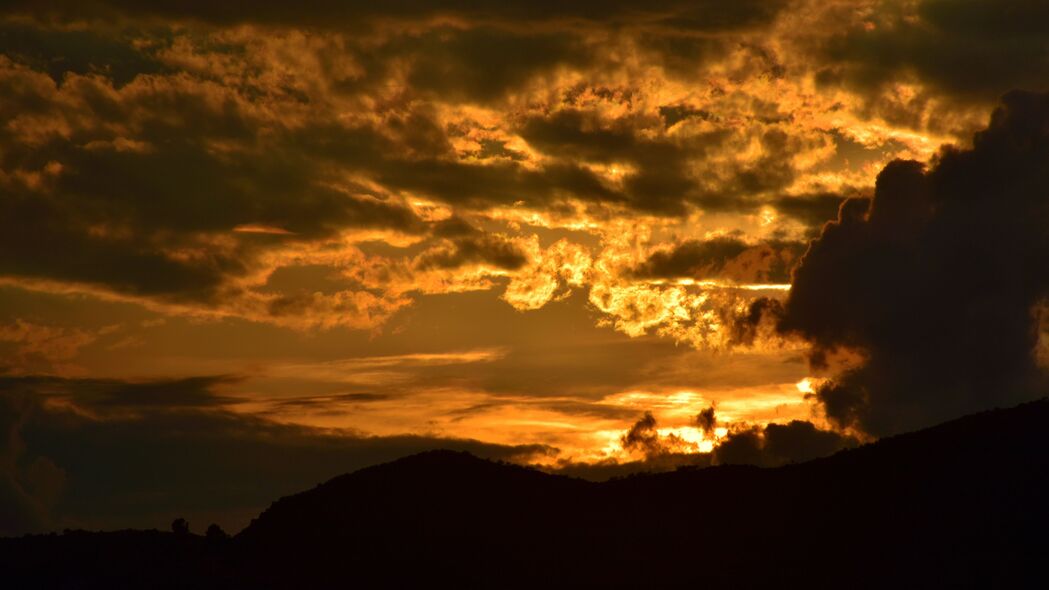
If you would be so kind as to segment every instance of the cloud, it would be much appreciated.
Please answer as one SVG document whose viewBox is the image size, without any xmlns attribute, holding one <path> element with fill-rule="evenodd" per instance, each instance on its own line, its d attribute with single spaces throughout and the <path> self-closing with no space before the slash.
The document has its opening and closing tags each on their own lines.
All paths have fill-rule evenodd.
<svg viewBox="0 0 1049 590">
<path fill-rule="evenodd" d="M 445 237 L 441 243 L 430 248 L 416 257 L 413 265 L 420 270 L 441 269 L 453 269 L 469 264 L 486 264 L 505 270 L 518 270 L 528 262 L 528 258 L 521 248 L 504 236 L 486 233 L 457 218 L 441 221 L 436 227 L 435 234 Z"/>
<path fill-rule="evenodd" d="M 635 461 L 620 461 L 612 459 L 592 462 L 576 462 L 568 460 L 559 460 L 553 464 L 537 467 L 543 471 L 599 482 L 644 473 L 658 473 L 672 471 L 681 468 L 703 468 L 711 465 L 711 453 L 669 453 Z"/>
<path fill-rule="evenodd" d="M 757 426 L 732 429 L 724 438 L 720 439 L 713 452 L 713 463 L 722 465 L 729 464 L 746 464 L 770 467 L 806 461 L 830 455 L 840 450 L 856 446 L 859 442 L 855 438 L 832 431 L 818 429 L 812 422 L 793 420 L 786 424 L 769 423 L 764 428 Z"/>
<path fill-rule="evenodd" d="M 715 428 L 717 424 L 716 413 L 714 406 L 709 406 L 698 413 L 696 417 L 696 424 L 703 432 L 709 435 L 715 432 Z"/>
<path fill-rule="evenodd" d="M 20 431 L 28 410 L 26 401 L 20 397 L 4 395 L 0 397 L 0 460 L 0 534 L 10 534 L 19 532 L 39 530 L 47 522 L 49 508 L 45 497 L 34 494 L 30 472 L 23 467 L 27 462 L 24 456 L 25 443 Z"/>
<path fill-rule="evenodd" d="M 10 122 L 0 131 L 0 192 L 2 275 L 37 289 L 70 289 L 140 302 L 163 311 L 208 317 L 236 317 L 305 329 L 344 327 L 375 330 L 424 293 L 496 288 L 513 271 L 504 299 L 519 309 L 537 309 L 592 278 L 573 267 L 570 281 L 531 242 L 549 244 L 538 228 L 571 231 L 591 245 L 607 242 L 610 219 L 644 219 L 632 232 L 694 218 L 702 211 L 749 215 L 793 189 L 804 169 L 829 156 L 830 139 L 820 125 L 798 128 L 761 85 L 781 59 L 751 36 L 779 15 L 780 2 L 705 3 L 661 2 L 651 6 L 589 4 L 585 7 L 457 4 L 438 8 L 409 2 L 395 8 L 321 3 L 292 11 L 265 2 L 249 15 L 202 4 L 151 6 L 102 1 L 86 7 L 99 18 L 89 27 L 59 19 L 72 5 L 8 5 L 41 18 L 5 17 L 0 24 L 11 49 L 0 62 L 1 116 Z M 277 289 L 267 281 L 288 268 L 327 265 L 346 280 L 335 290 Z M 474 234 L 443 235 L 437 226 L 447 219 L 468 219 Z M 677 76 L 694 77 L 703 70 L 712 76 L 701 91 L 681 86 Z M 358 249 L 363 242 L 386 243 L 387 248 Z M 574 241 L 561 250 L 594 251 Z M 699 48 L 693 57 L 676 51 L 685 45 Z M 526 26 L 510 14 L 536 19 Z M 347 21 L 363 23 L 350 33 Z M 752 245 L 766 236 L 746 236 Z"/>
<path fill-rule="evenodd" d="M 34 69 L 47 72 L 57 84 L 67 72 L 79 74 L 100 73 L 112 78 L 117 86 L 121 86 L 140 74 L 150 74 L 161 73 L 167 69 L 163 64 L 135 47 L 130 36 L 114 36 L 90 30 L 78 29 L 46 28 L 16 20 L 0 20 L 0 43 L 4 48 L 4 53 L 13 60 L 30 65 Z"/>
<path fill-rule="evenodd" d="M 727 434 L 716 436 L 717 415 L 714 407 L 710 406 L 697 415 L 695 421 L 708 445 L 701 451 L 701 445 L 686 439 L 674 429 L 661 429 L 654 415 L 647 411 L 621 436 L 620 443 L 624 451 L 642 456 L 641 460 L 621 460 L 614 458 L 590 462 L 579 462 L 568 459 L 558 460 L 545 468 L 551 471 L 596 480 L 602 480 L 631 473 L 669 471 L 680 467 L 739 464 L 773 467 L 825 457 L 843 449 L 858 446 L 858 438 L 835 431 L 820 429 L 810 421 L 794 420 L 784 423 L 768 423 L 763 426 L 744 423 L 726 423 Z"/>
<path fill-rule="evenodd" d="M 197 2 L 142 5 L 120 0 L 100 0 L 89 4 L 8 2 L 11 16 L 0 20 L 6 51 L 0 63 L 0 118 L 8 122 L 0 132 L 0 278 L 36 290 L 84 293 L 143 304 L 158 312 L 205 318 L 237 318 L 306 330 L 349 328 L 376 332 L 427 294 L 501 289 L 505 303 L 531 312 L 582 288 L 615 328 L 632 336 L 655 333 L 698 346 L 722 347 L 721 331 L 746 298 L 668 285 L 639 285 L 640 279 L 715 278 L 739 282 L 785 282 L 800 246 L 846 197 L 862 194 L 878 165 L 893 154 L 931 149 L 935 141 L 869 118 L 862 101 L 827 86 L 813 94 L 811 66 L 796 59 L 794 15 L 811 17 L 815 8 L 803 2 L 785 12 L 786 2 L 697 2 L 533 4 L 456 2 L 441 5 L 314 2 L 293 9 L 265 1 L 249 12 Z"/>
<path fill-rule="evenodd" d="M 1045 195 L 1049 193 L 1049 182 L 1044 172 L 1049 152 L 1049 95 L 1013 91 L 1003 98 L 988 127 L 974 136 L 972 149 L 946 147 L 928 167 L 913 161 L 895 161 L 884 168 L 878 177 L 873 201 L 845 201 L 835 223 L 828 224 L 795 270 L 793 287 L 785 304 L 779 328 L 811 342 L 813 367 L 824 370 L 838 350 L 851 351 L 856 359 L 815 392 L 831 420 L 843 427 L 852 426 L 877 436 L 911 430 L 995 405 L 1010 405 L 1045 392 L 1045 377 L 1034 355 L 1039 336 L 1034 312 L 1049 290 L 1049 229 Z"/>
<path fill-rule="evenodd" d="M 659 455 L 668 452 L 668 448 L 656 430 L 656 420 L 650 412 L 646 412 L 621 438 L 621 446 L 628 451 L 641 451 L 646 457 Z"/>
<path fill-rule="evenodd" d="M 9 373 L 20 373 L 25 374 L 46 371 L 76 370 L 70 363 L 80 352 L 82 348 L 94 342 L 106 329 L 94 332 L 81 329 L 73 329 L 39 324 L 16 317 L 11 324 L 0 324 L 0 343 L 11 344 L 14 351 L 5 352 L 5 360 L 0 361 L 0 374 Z"/>
<path fill-rule="evenodd" d="M 307 488 L 340 473 L 434 448 L 464 450 L 487 458 L 518 461 L 557 452 L 544 445 L 505 446 L 474 441 L 414 435 L 381 437 L 283 424 L 222 409 L 223 397 L 212 389 L 225 378 L 208 377 L 167 381 L 130 383 L 110 381 L 45 378 L 5 378 L 0 384 L 0 468 L 0 535 L 64 528 L 164 528 L 176 516 L 184 516 L 192 522 L 218 522 L 229 531 L 239 529 L 275 498 Z"/>
<path fill-rule="evenodd" d="M 604 120 L 599 112 L 565 109 L 546 117 L 534 117 L 524 122 L 519 131 L 520 136 L 536 149 L 548 154 L 569 154 L 578 161 L 608 165 L 613 176 L 621 175 L 619 191 L 630 207 L 644 211 L 668 213 L 681 213 L 684 202 L 683 197 L 696 192 L 699 184 L 689 171 L 690 160 L 702 158 L 727 137 L 724 131 L 705 132 L 680 141 L 666 137 L 653 138 L 642 135 L 647 127 L 661 127 L 661 122 L 655 118 L 620 117 L 610 121 Z M 618 171 L 617 166 L 632 167 L 633 171 Z"/>
<path fill-rule="evenodd" d="M 686 278 L 698 280 L 725 279 L 739 283 L 789 283 L 791 267 L 804 250 L 805 244 L 770 241 L 753 245 L 733 237 L 720 237 L 704 241 L 690 240 L 679 243 L 670 248 L 654 252 L 632 272 L 640 278 Z"/>
<path fill-rule="evenodd" d="M 851 86 L 866 89 L 912 80 L 932 87 L 947 97 L 975 98 L 984 101 L 994 100 L 1001 92 L 1019 87 L 1045 91 L 1049 65 L 1042 60 L 1049 38 L 1049 9 L 1040 0 L 922 0 L 914 3 L 869 3 L 870 9 L 847 14 L 845 5 L 832 12 L 841 26 L 818 42 L 821 56 L 827 65 L 821 76 L 825 81 L 841 81 Z"/>
<path fill-rule="evenodd" d="M 15 13 L 74 16 L 101 16 L 155 17 L 200 20 L 224 25 L 250 22 L 274 24 L 291 24 L 324 27 L 343 27 L 355 25 L 361 19 L 397 18 L 406 20 L 456 16 L 464 18 L 491 18 L 513 22 L 584 21 L 615 23 L 642 22 L 668 28 L 712 32 L 745 28 L 767 23 L 788 3 L 782 0 L 742 0 L 728 7 L 716 0 L 686 2 L 682 0 L 657 0 L 641 7 L 627 0 L 604 1 L 586 0 L 569 4 L 546 0 L 531 2 L 512 0 L 494 5 L 473 0 L 455 0 L 437 5 L 419 0 L 401 0 L 379 4 L 363 2 L 340 2 L 333 0 L 317 0 L 295 7 L 269 0 L 256 3 L 249 12 L 235 5 L 230 6 L 199 1 L 183 2 L 155 2 L 147 5 L 127 0 L 101 0 L 86 6 L 66 0 L 51 1 L 44 7 L 34 2 L 12 0 L 5 3 L 5 7 Z"/>
<path fill-rule="evenodd" d="M 67 75 L 62 86 L 6 59 L 0 65 L 0 82 L 10 98 L 5 101 L 11 121 L 0 138 L 6 146 L 2 164 L 9 173 L 0 207 L 5 223 L 0 241 L 3 274 L 93 284 L 126 294 L 182 301 L 214 301 L 233 279 L 245 276 L 256 266 L 258 253 L 291 242 L 329 237 L 346 228 L 359 227 L 419 232 L 423 224 L 404 206 L 367 195 L 353 193 L 351 184 L 334 189 L 316 164 L 278 146 L 259 146 L 260 135 L 280 125 L 234 89 L 184 76 L 162 77 L 140 76 L 118 90 L 101 77 Z M 282 231 L 263 235 L 238 233 L 236 229 L 251 226 L 279 227 Z M 34 109 L 18 108 L 23 102 L 34 102 Z M 225 150 L 212 149 L 223 142 Z"/>
<path fill-rule="evenodd" d="M 849 197 L 832 193 L 820 193 L 818 194 L 784 197 L 773 200 L 771 204 L 777 211 L 794 218 L 818 231 L 824 223 L 835 220 L 841 204 L 848 198 L 861 198 L 857 196 Z"/>
<path fill-rule="evenodd" d="M 581 66 L 592 60 L 591 49 L 584 44 L 580 36 L 565 32 L 529 32 L 483 27 L 477 27 L 464 30 L 446 29 L 429 32 L 414 49 L 418 56 L 408 77 L 409 84 L 424 93 L 430 93 L 444 100 L 468 100 L 480 102 L 491 102 L 522 86 L 537 75 L 554 70 L 558 66 Z"/>
</svg>

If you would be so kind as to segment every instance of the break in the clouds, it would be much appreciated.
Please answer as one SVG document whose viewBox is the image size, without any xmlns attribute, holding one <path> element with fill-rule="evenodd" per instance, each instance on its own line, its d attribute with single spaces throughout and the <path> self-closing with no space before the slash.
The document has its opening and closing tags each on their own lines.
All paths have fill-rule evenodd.
<svg viewBox="0 0 1049 590">
<path fill-rule="evenodd" d="M 627 468 L 742 461 L 771 465 L 830 452 L 862 439 L 1037 395 L 1047 354 L 1039 319 L 1043 309 L 1044 98 L 1010 90 L 1046 91 L 1047 9 L 1034 0 L 768 0 L 729 2 L 0 2 L 0 368 L 7 393 L 22 400 L 14 423 L 57 425 L 29 443 L 53 441 L 94 447 L 71 434 L 120 432 L 128 448 L 215 432 L 214 448 L 241 445 L 255 455 L 261 437 L 302 450 L 346 444 L 346 464 L 315 462 L 317 478 L 395 454 L 372 452 L 394 436 L 403 451 L 463 439 L 496 457 L 520 448 L 558 448 L 555 455 L 528 456 L 550 468 L 593 475 Z M 59 507 L 80 481 L 58 442 L 35 468 L 31 455 L 5 451 L 8 497 Z"/>
</svg>

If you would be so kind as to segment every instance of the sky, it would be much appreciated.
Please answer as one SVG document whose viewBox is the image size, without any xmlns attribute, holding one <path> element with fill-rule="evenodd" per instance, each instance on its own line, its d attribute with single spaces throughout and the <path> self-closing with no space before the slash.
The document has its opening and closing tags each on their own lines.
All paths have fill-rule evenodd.
<svg viewBox="0 0 1049 590">
<path fill-rule="evenodd" d="M 500 1 L 253 2 L 0 1 L 0 534 L 72 528 L 160 527 L 176 516 L 237 530 L 272 500 L 353 469 L 431 448 L 453 448 L 575 475 L 605 477 L 640 469 L 739 462 L 775 466 L 1045 394 L 1045 298 L 1049 284 L 1049 96 L 1049 5 L 1037 0 Z"/>
</svg>

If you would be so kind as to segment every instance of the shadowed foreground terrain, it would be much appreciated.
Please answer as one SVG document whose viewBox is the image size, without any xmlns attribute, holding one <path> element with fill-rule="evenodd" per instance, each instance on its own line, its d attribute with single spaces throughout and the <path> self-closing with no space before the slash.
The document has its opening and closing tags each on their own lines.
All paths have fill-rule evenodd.
<svg viewBox="0 0 1049 590">
<path fill-rule="evenodd" d="M 1049 574 L 1044 566 L 1049 516 L 1049 401 L 1042 400 L 1011 409 L 990 411 L 806 463 L 771 469 L 729 466 L 630 477 L 599 484 L 486 461 L 464 453 L 434 451 L 340 476 L 311 490 L 280 499 L 233 539 L 151 531 L 81 532 L 0 540 L 0 571 L 23 587 L 317 587 L 432 586 L 450 584 L 475 586 L 626 585 L 753 586 L 772 582 L 813 587 L 1040 586 Z"/>
</svg>

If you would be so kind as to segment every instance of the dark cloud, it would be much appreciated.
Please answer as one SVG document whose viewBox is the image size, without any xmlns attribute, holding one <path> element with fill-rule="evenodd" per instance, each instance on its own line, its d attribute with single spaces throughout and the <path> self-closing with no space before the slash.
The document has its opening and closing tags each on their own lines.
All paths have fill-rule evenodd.
<svg viewBox="0 0 1049 590">
<path fill-rule="evenodd" d="M 21 429 L 29 409 L 29 403 L 20 396 L 0 395 L 0 534 L 40 530 L 46 525 L 48 518 L 49 502 L 45 495 L 34 493 L 31 468 L 26 469 L 27 464 L 53 465 L 44 458 L 32 463 L 24 457 L 25 443 L 21 435 Z"/>
<path fill-rule="evenodd" d="M 778 128 L 765 125 L 757 136 L 763 154 L 752 163 L 712 166 L 707 164 L 709 156 L 718 152 L 733 137 L 728 126 L 684 137 L 666 136 L 663 132 L 667 126 L 691 116 L 711 120 L 713 116 L 684 104 L 661 108 L 659 117 L 632 116 L 607 120 L 598 113 L 582 109 L 563 109 L 549 115 L 532 117 L 524 120 L 516 132 L 534 148 L 549 155 L 581 163 L 593 163 L 622 167 L 620 180 L 612 194 L 594 196 L 601 200 L 621 203 L 633 209 L 665 215 L 681 214 L 689 204 L 716 211 L 754 211 L 766 203 L 765 194 L 785 188 L 794 180 L 796 172 L 791 157 L 803 149 L 799 139 Z M 757 105 L 773 113 L 777 112 L 775 105 Z"/>
<path fill-rule="evenodd" d="M 0 535 L 67 527 L 104 528 L 165 528 L 174 516 L 184 516 L 192 522 L 217 522 L 228 530 L 237 530 L 275 498 L 310 487 L 337 474 L 434 448 L 462 450 L 494 459 L 521 460 L 557 452 L 543 445 L 504 446 L 473 441 L 416 436 L 370 437 L 278 423 L 213 407 L 213 401 L 201 400 L 221 377 L 134 384 L 49 378 L 5 379 L 0 385 L 0 513 Z M 133 405 L 138 411 L 134 416 L 120 411 L 113 404 Z M 45 403 L 59 393 L 75 405 Z M 73 408 L 91 408 L 91 417 Z"/>
<path fill-rule="evenodd" d="M 713 461 L 717 464 L 747 464 L 770 467 L 806 461 L 830 455 L 840 450 L 858 445 L 858 440 L 833 431 L 821 430 L 810 422 L 795 420 L 785 424 L 768 423 L 764 428 L 756 427 L 731 430 L 727 436 L 720 440 L 713 453 Z"/>
<path fill-rule="evenodd" d="M 727 138 L 727 132 L 715 131 L 679 140 L 662 137 L 645 137 L 639 132 L 647 128 L 661 129 L 659 119 L 631 118 L 627 117 L 605 122 L 597 113 L 575 109 L 565 109 L 546 117 L 534 117 L 525 121 L 518 131 L 521 137 L 538 150 L 551 155 L 563 156 L 569 153 L 576 161 L 634 166 L 633 172 L 624 170 L 619 198 L 632 208 L 666 214 L 681 213 L 689 197 L 699 191 L 699 181 L 690 170 L 690 161 L 702 158 Z"/>
<path fill-rule="evenodd" d="M 630 451 L 637 450 L 642 452 L 647 456 L 654 456 L 664 452 L 664 447 L 659 434 L 656 430 L 657 421 L 650 412 L 645 412 L 643 416 L 621 437 L 621 443 L 624 449 Z"/>
<path fill-rule="evenodd" d="M 650 54 L 655 63 L 661 64 L 667 74 L 686 80 L 694 80 L 705 65 L 725 56 L 735 46 L 722 38 L 706 35 L 697 35 L 687 31 L 664 29 L 639 34 L 638 39 L 639 45 Z M 667 128 L 673 125 L 669 121 L 676 116 L 698 116 L 703 119 L 703 113 L 685 111 L 685 107 L 678 107 L 668 112 L 660 108 L 660 116 L 664 118 Z"/>
<path fill-rule="evenodd" d="M 175 408 L 204 408 L 228 405 L 242 400 L 215 393 L 216 387 L 236 382 L 237 378 L 226 376 L 208 376 L 136 382 L 107 379 L 72 379 L 56 377 L 0 377 L 0 391 L 22 391 L 28 393 L 42 394 L 74 403 L 78 406 L 100 411 L 115 411 L 124 409 Z"/>
<path fill-rule="evenodd" d="M 714 432 L 717 425 L 716 411 L 714 406 L 710 406 L 697 414 L 696 419 L 696 424 L 704 433 L 707 436 Z"/>
<path fill-rule="evenodd" d="M 271 402 L 274 407 L 280 409 L 294 408 L 299 409 L 314 409 L 322 411 L 329 410 L 334 405 L 342 403 L 362 404 L 387 401 L 393 398 L 392 394 L 359 392 L 353 392 L 331 395 L 297 397 Z"/>
<path fill-rule="evenodd" d="M 497 158 L 508 158 L 514 160 L 522 160 L 526 157 L 519 152 L 510 149 L 506 147 L 506 142 L 486 139 L 480 141 L 481 149 L 472 155 L 480 159 Z"/>
<path fill-rule="evenodd" d="M 835 220 L 841 204 L 848 198 L 862 198 L 858 195 L 844 195 L 832 193 L 819 193 L 809 195 L 774 198 L 770 203 L 778 212 L 793 218 L 806 225 L 818 230 L 826 222 Z"/>
<path fill-rule="evenodd" d="M 763 338 L 766 339 L 778 333 L 778 322 L 782 316 L 783 304 L 780 300 L 767 297 L 760 297 L 750 302 L 746 307 L 745 312 L 728 316 L 726 326 L 729 333 L 729 341 L 736 345 L 748 346 Z"/>
<path fill-rule="evenodd" d="M 732 237 L 719 237 L 703 241 L 691 240 L 680 243 L 669 249 L 656 251 L 632 271 L 633 275 L 642 278 L 688 278 L 700 280 L 711 279 L 726 279 L 739 282 L 785 283 L 789 281 L 792 266 L 804 250 L 805 245 L 800 243 L 771 241 L 753 245 Z"/>
<path fill-rule="evenodd" d="M 683 103 L 656 115 L 602 120 L 597 111 L 563 109 L 519 121 L 520 136 L 551 158 L 539 166 L 523 164 L 500 140 L 481 139 L 483 162 L 460 160 L 451 144 L 457 131 L 441 121 L 432 100 L 492 101 L 559 65 L 590 66 L 596 57 L 581 32 L 525 30 L 508 24 L 438 26 L 398 32 L 364 48 L 351 41 L 316 50 L 319 73 L 331 87 L 320 89 L 300 79 L 277 83 L 256 71 L 254 50 L 243 42 L 209 39 L 205 29 L 186 32 L 158 22 L 141 28 L 112 26 L 89 29 L 7 19 L 0 30 L 10 48 L 0 70 L 0 117 L 14 122 L 0 132 L 0 274 L 86 285 L 122 294 L 185 303 L 215 305 L 244 295 L 236 280 L 254 273 L 266 253 L 295 243 L 324 241 L 347 229 L 377 229 L 422 235 L 427 226 L 398 196 L 421 195 L 468 211 L 518 204 L 550 210 L 578 201 L 666 215 L 684 214 L 694 202 L 722 210 L 753 209 L 754 203 L 740 204 L 739 194 L 772 190 L 793 177 L 786 155 L 796 148 L 784 132 L 769 129 L 759 138 L 767 154 L 757 164 L 730 171 L 725 180 L 695 169 L 731 135 L 726 129 L 676 139 L 663 136 L 665 118 L 703 116 Z M 746 3 L 730 10 L 710 4 L 669 3 L 662 8 L 621 9 L 661 30 L 680 16 L 689 29 L 746 26 L 770 16 L 770 3 Z M 423 266 L 449 268 L 478 261 L 513 270 L 527 262 L 520 250 L 495 235 L 453 239 Z M 335 118 L 330 100 L 389 83 L 393 73 L 406 75 L 405 96 L 377 107 L 374 118 Z M 144 8 L 134 4 L 94 2 L 87 9 L 154 15 L 195 14 L 192 5 Z M 180 72 L 169 54 L 177 42 L 189 43 L 200 63 Z M 275 301 L 269 310 L 279 316 L 308 307 L 310 296 Z M 613 182 L 591 169 L 590 163 L 624 164 L 631 169 Z M 363 73 L 348 78 L 332 64 L 352 57 Z M 467 4 L 447 10 L 498 14 L 503 8 Z M 343 14 L 374 11 L 374 6 L 317 6 Z M 199 17 L 209 21 L 214 7 L 201 4 Z M 395 12 L 431 9 L 408 4 Z M 61 13 L 68 5 L 53 2 L 50 7 Z M 208 69 L 223 63 L 223 75 Z"/>
<path fill-rule="evenodd" d="M 657 429 L 657 421 L 651 412 L 646 411 L 621 438 L 620 442 L 624 450 L 644 453 L 646 463 L 658 464 L 667 467 L 680 464 L 682 455 L 690 455 L 690 451 L 694 451 L 688 443 L 675 434 L 661 435 Z"/>
<path fill-rule="evenodd" d="M 440 244 L 421 253 L 415 260 L 415 267 L 425 270 L 434 268 L 451 269 L 466 265 L 481 263 L 509 270 L 519 269 L 528 262 L 528 258 L 522 250 L 510 240 L 502 236 L 483 232 L 459 218 L 451 218 L 437 224 L 434 231 L 435 235 L 443 237 Z"/>
<path fill-rule="evenodd" d="M 428 32 L 425 41 L 414 49 L 417 56 L 408 79 L 415 89 L 424 93 L 432 93 L 443 100 L 488 102 L 501 98 L 508 92 L 520 87 L 536 75 L 560 65 L 582 66 L 591 61 L 590 51 L 578 36 L 568 33 L 521 32 L 486 28 L 474 28 L 465 30 L 440 30 Z"/>
<path fill-rule="evenodd" d="M 759 136 L 763 151 L 762 156 L 753 164 L 738 167 L 735 173 L 735 187 L 737 192 L 748 194 L 758 194 L 769 191 L 786 188 L 795 179 L 795 170 L 792 163 L 792 156 L 800 151 L 801 147 L 796 138 L 779 128 L 768 128 Z"/>
<path fill-rule="evenodd" d="M 28 194 L 6 193 L 0 197 L 0 273 L 30 278 L 53 279 L 98 285 L 120 292 L 139 295 L 205 300 L 213 298 L 226 276 L 244 272 L 244 262 L 232 256 L 217 253 L 195 260 L 180 260 L 170 256 L 146 236 L 130 236 L 107 240 L 93 237 L 83 219 L 61 204 Z"/>
<path fill-rule="evenodd" d="M 1004 97 L 988 128 L 975 135 L 972 149 L 946 148 L 927 168 L 911 160 L 888 164 L 878 177 L 873 201 L 847 201 L 842 205 L 837 222 L 827 225 L 799 264 L 779 327 L 808 340 L 813 348 L 812 361 L 819 369 L 836 350 L 851 350 L 862 358 L 815 393 L 830 418 L 842 426 L 853 426 L 879 436 L 918 428 L 967 413 L 1045 394 L 1045 378 L 1034 357 L 1038 334 L 1034 311 L 1049 289 L 1049 191 L 1049 95 L 1013 91 Z"/>
<path fill-rule="evenodd" d="M 380 162 L 373 168 L 365 170 L 385 185 L 395 189 L 418 192 L 447 203 L 469 209 L 486 210 L 496 206 L 505 206 L 520 203 L 527 206 L 542 208 L 563 204 L 572 197 L 588 202 L 629 205 L 631 198 L 621 190 L 610 186 L 591 170 L 572 163 L 554 162 L 538 169 L 529 169 L 515 162 L 499 162 L 481 165 L 441 159 L 423 159 L 411 161 L 400 161 L 392 158 Z"/>
<path fill-rule="evenodd" d="M 712 120 L 716 117 L 707 110 L 699 109 L 687 104 L 672 105 L 660 106 L 658 110 L 660 116 L 664 121 L 666 127 L 669 128 L 682 121 L 693 118 L 697 118 L 703 120 Z"/>
<path fill-rule="evenodd" d="M 728 425 L 729 433 L 717 441 L 712 453 L 698 453 L 675 434 L 661 435 L 658 431 L 658 424 L 651 412 L 645 412 L 620 439 L 624 450 L 642 452 L 645 460 L 621 463 L 613 461 L 584 464 L 562 461 L 557 464 L 556 471 L 592 479 L 643 471 L 666 471 L 685 466 L 741 464 L 774 467 L 790 463 L 802 462 L 832 454 L 842 449 L 856 446 L 858 442 L 855 438 L 837 432 L 819 429 L 811 422 L 794 420 L 786 424 L 769 423 L 765 426 Z M 712 405 L 696 417 L 696 425 L 711 437 L 718 422 L 715 409 Z"/>
<path fill-rule="evenodd" d="M 56 83 L 61 82 L 67 72 L 79 74 L 97 73 L 112 79 L 116 85 L 121 86 L 141 74 L 153 74 L 165 72 L 167 68 L 149 55 L 134 46 L 132 35 L 128 34 L 115 36 L 84 29 L 56 29 L 34 26 L 25 22 L 0 20 L 0 47 L 8 58 L 26 64 L 34 69 L 47 72 Z"/>
<path fill-rule="evenodd" d="M 688 1 L 680 0 L 656 0 L 641 6 L 628 0 L 600 1 L 594 0 L 566 3 L 547 0 L 528 2 L 517 0 L 495 3 L 478 0 L 454 0 L 437 4 L 421 0 L 399 0 L 381 3 L 358 1 L 314 0 L 292 6 L 282 2 L 264 1 L 253 3 L 250 10 L 239 4 L 212 3 L 199 0 L 184 1 L 168 0 L 146 3 L 129 0 L 96 0 L 86 3 L 64 0 L 37 2 L 22 0 L 5 0 L 0 6 L 11 12 L 82 18 L 88 15 L 112 18 L 118 16 L 194 19 L 221 24 L 252 22 L 286 25 L 291 24 L 325 27 L 343 27 L 356 25 L 361 19 L 388 18 L 422 19 L 437 16 L 455 16 L 484 19 L 504 19 L 514 22 L 557 21 L 581 21 L 635 23 L 645 23 L 665 28 L 710 32 L 747 28 L 767 23 L 788 3 L 784 0 L 740 0 L 729 6 L 717 0 Z"/>
<path fill-rule="evenodd" d="M 827 81 L 838 81 L 866 91 L 915 76 L 919 82 L 933 86 L 947 97 L 977 98 L 988 102 L 1011 88 L 1046 89 L 1049 78 L 1049 65 L 1044 58 L 1049 45 L 1049 7 L 1040 0 L 921 0 L 913 11 L 900 4 L 882 3 L 865 21 L 820 39 L 820 55 L 829 64 L 821 76 Z"/>
<path fill-rule="evenodd" d="M 246 274 L 261 251 L 293 241 L 325 239 L 346 228 L 375 228 L 414 233 L 425 227 L 410 209 L 350 185 L 339 190 L 325 161 L 313 157 L 324 145 L 324 133 L 317 133 L 312 150 L 299 150 L 295 134 L 273 135 L 272 123 L 254 118 L 245 95 L 204 82 L 182 78 L 142 78 L 118 91 L 100 77 L 67 77 L 61 87 L 22 67 L 1 63 L 0 87 L 6 94 L 0 112 L 13 121 L 37 115 L 56 130 L 45 128 L 29 142 L 24 137 L 27 127 L 17 123 L 0 132 L 0 167 L 10 175 L 0 186 L 0 274 L 92 284 L 127 294 L 202 301 L 214 299 L 228 279 Z M 342 139 L 378 153 L 390 141 L 369 130 L 342 129 Z M 240 227 L 262 227 L 271 233 L 233 233 Z M 19 182 L 17 174 L 37 176 L 41 181 Z M 128 126 L 137 131 L 130 139 L 118 131 Z M 214 235 L 222 235 L 228 246 L 216 247 Z M 70 119 L 76 121 L 72 132 L 61 131 Z M 228 151 L 211 149 L 218 142 L 229 146 Z"/>
<path fill-rule="evenodd" d="M 542 471 L 599 482 L 645 473 L 660 473 L 672 471 L 682 468 L 703 468 L 711 465 L 711 453 L 664 453 L 636 461 L 618 461 L 614 459 L 592 462 L 576 462 L 568 460 L 560 460 L 549 466 L 540 467 Z"/>
<path fill-rule="evenodd" d="M 740 464 L 753 465 L 765 465 L 765 457 L 762 451 L 763 441 L 760 426 L 734 430 L 723 438 L 716 447 L 713 454 L 713 461 L 722 465 Z"/>
<path fill-rule="evenodd" d="M 858 442 L 853 438 L 832 431 L 820 430 L 811 422 L 795 420 L 785 424 L 770 423 L 764 429 L 764 452 L 775 461 L 780 463 L 801 462 L 830 455 L 844 448 L 855 446 Z"/>
</svg>

